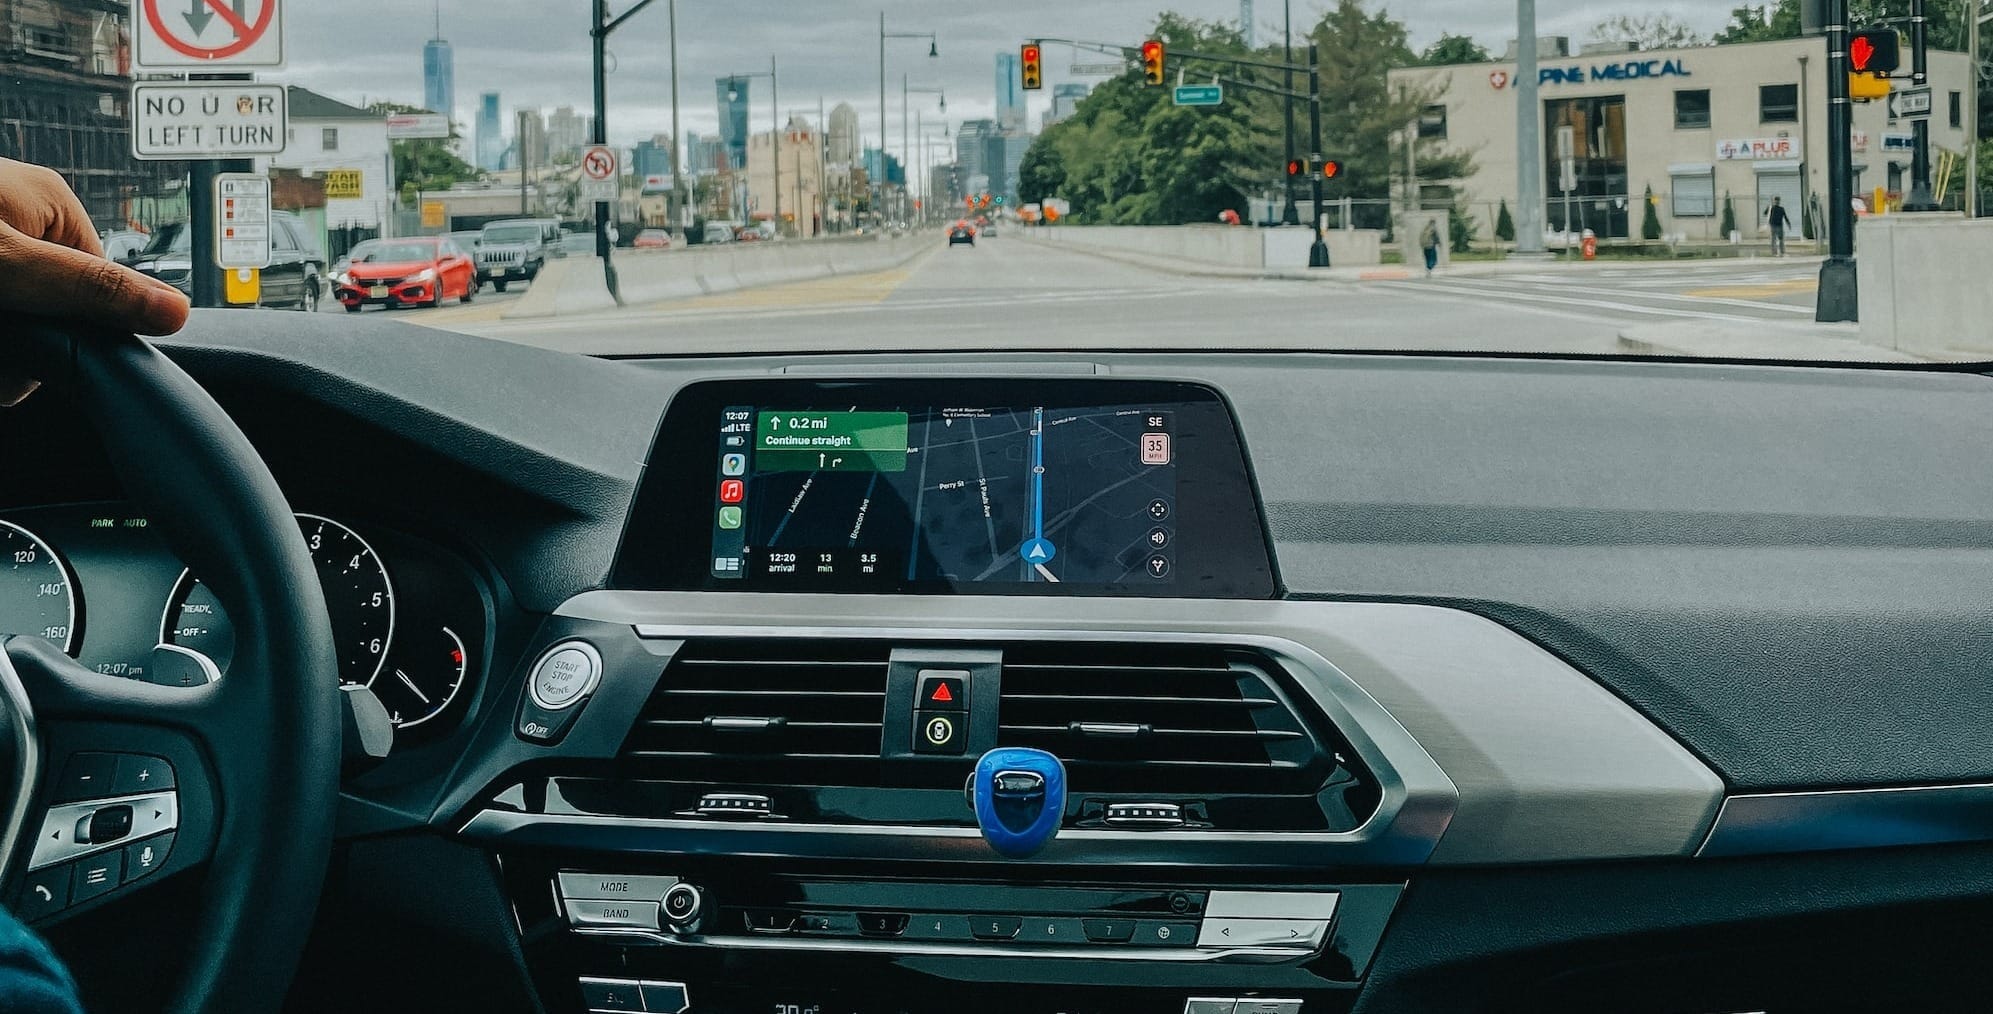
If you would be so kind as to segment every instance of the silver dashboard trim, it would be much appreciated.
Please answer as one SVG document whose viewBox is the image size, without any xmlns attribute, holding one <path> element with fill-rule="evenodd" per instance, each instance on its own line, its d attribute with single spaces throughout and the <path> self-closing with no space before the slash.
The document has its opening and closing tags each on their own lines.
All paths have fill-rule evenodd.
<svg viewBox="0 0 1993 1014">
<path fill-rule="evenodd" d="M 1115 945 L 1093 945 L 1086 947 L 1051 947 L 997 943 L 938 943 L 858 938 L 820 939 L 822 938 L 678 935 L 637 930 L 618 930 L 575 927 L 572 932 L 582 935 L 608 937 L 666 947 L 707 948 L 722 950 L 797 951 L 975 958 L 1014 958 L 1183 963 L 1237 963 L 1272 964 L 1308 961 L 1317 952 L 1293 947 L 1192 947 L 1170 948 Z"/>
<path fill-rule="evenodd" d="M 1727 797 L 1697 855 L 1708 858 L 1993 840 L 1993 783 L 1743 794 Z"/>
<path fill-rule="evenodd" d="M 4 650 L 5 637 L 0 637 L 0 720 L 4 720 L 6 736 L 15 760 L 15 778 L 6 802 L 5 818 L 0 820 L 0 882 L 11 882 L 12 863 L 29 815 L 40 770 L 40 744 L 31 702 L 10 658 Z"/>
</svg>

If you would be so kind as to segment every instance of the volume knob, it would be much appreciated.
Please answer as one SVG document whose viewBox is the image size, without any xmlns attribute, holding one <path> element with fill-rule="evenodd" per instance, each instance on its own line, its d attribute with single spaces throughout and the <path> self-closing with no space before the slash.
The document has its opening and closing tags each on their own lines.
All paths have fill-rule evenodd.
<svg viewBox="0 0 1993 1014">
<path fill-rule="evenodd" d="M 693 933 L 697 930 L 703 909 L 703 894 L 696 886 L 685 882 L 679 882 L 668 889 L 663 896 L 661 906 L 665 920 L 672 931 L 680 933 Z"/>
</svg>

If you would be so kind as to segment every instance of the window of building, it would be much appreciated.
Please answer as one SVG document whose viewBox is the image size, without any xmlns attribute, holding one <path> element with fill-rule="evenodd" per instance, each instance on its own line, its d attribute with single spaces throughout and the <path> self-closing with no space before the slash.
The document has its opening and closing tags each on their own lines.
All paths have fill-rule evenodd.
<svg viewBox="0 0 1993 1014">
<path fill-rule="evenodd" d="M 1949 92 L 1948 96 L 1949 106 L 1949 126 L 1955 129 L 1962 127 L 1962 92 L 1954 90 Z"/>
<path fill-rule="evenodd" d="M 1675 128 L 1680 129 L 1708 128 L 1711 124 L 1710 90 L 1705 89 L 1697 90 L 1679 90 L 1674 93 L 1675 103 Z"/>
<path fill-rule="evenodd" d="M 1707 164 L 1669 166 L 1671 193 L 1671 215 L 1676 218 L 1713 217 L 1717 212 L 1716 194 L 1712 166 Z"/>
<path fill-rule="evenodd" d="M 1444 139 L 1447 135 L 1447 108 L 1441 104 L 1426 105 L 1421 110 L 1418 121 L 1418 137 Z"/>
<path fill-rule="evenodd" d="M 1798 118 L 1798 84 L 1783 84 L 1760 86 L 1761 122 L 1796 122 Z"/>
<path fill-rule="evenodd" d="M 321 147 L 322 151 L 334 151 L 338 150 L 339 137 L 337 128 L 327 127 L 322 129 Z"/>
</svg>

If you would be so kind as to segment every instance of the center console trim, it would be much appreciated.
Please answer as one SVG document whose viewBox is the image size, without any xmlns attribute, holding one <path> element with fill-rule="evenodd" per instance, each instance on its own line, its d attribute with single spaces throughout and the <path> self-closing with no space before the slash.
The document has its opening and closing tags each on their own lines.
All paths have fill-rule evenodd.
<svg viewBox="0 0 1993 1014">
<path fill-rule="evenodd" d="M 854 952 L 896 956 L 1057 959 L 1126 962 L 1279 964 L 1313 959 L 1320 951 L 1288 947 L 1209 947 L 1159 948 L 1053 947 L 996 943 L 955 944 L 889 940 L 802 939 L 793 937 L 773 937 L 674 935 L 659 931 L 576 927 L 570 931 L 581 936 L 614 938 L 626 942 L 640 942 L 665 947 L 784 952 L 808 951 L 847 954 Z"/>
</svg>

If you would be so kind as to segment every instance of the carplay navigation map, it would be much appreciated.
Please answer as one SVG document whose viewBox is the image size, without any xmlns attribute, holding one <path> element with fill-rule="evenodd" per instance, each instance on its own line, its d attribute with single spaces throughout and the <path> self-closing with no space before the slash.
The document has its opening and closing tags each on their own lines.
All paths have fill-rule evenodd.
<svg viewBox="0 0 1993 1014">
<path fill-rule="evenodd" d="M 896 583 L 1157 583 L 1171 580 L 1176 496 L 1170 414 L 1128 406 L 919 409 L 900 412 L 756 411 L 742 504 L 746 514 L 738 566 L 715 559 L 715 575 L 740 574 L 766 584 L 886 585 Z"/>
</svg>

